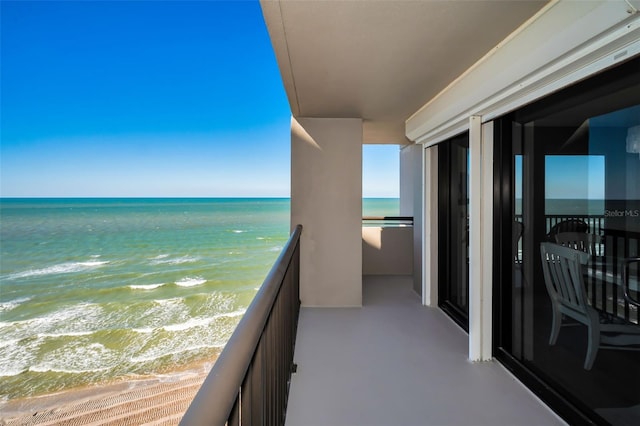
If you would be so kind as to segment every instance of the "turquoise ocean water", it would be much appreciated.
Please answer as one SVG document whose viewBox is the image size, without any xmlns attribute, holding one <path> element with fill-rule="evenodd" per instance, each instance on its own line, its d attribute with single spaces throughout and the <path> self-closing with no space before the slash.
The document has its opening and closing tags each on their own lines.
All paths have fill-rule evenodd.
<svg viewBox="0 0 640 426">
<path fill-rule="evenodd" d="M 170 371 L 197 361 L 211 359 L 220 352 L 289 237 L 289 199 L 0 199 L 0 396 L 3 400 L 52 392 L 72 387 Z M 378 200 L 364 200 L 364 215 L 397 215 L 398 199 Z"/>
</svg>

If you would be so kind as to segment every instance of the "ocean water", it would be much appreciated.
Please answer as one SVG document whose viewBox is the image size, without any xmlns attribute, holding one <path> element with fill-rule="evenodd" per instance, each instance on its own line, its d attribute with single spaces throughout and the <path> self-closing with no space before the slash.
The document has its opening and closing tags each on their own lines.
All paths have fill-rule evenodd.
<svg viewBox="0 0 640 426">
<path fill-rule="evenodd" d="M 363 216 L 399 216 L 399 212 L 400 208 L 398 198 L 365 198 L 363 201 Z"/>
<path fill-rule="evenodd" d="M 1 199 L 0 209 L 0 398 L 7 399 L 40 394 L 127 377 L 158 374 L 200 360 L 210 359 L 220 352 L 281 250 L 289 235 L 289 199 L 23 199 L 15 200 Z"/>
<path fill-rule="evenodd" d="M 5 400 L 54 392 L 69 388 L 140 376 L 161 374 L 200 361 L 213 359 L 222 349 L 288 239 L 290 203 L 289 199 L 0 199 L 0 399 Z M 397 215 L 398 199 L 364 199 L 364 215 Z"/>
</svg>

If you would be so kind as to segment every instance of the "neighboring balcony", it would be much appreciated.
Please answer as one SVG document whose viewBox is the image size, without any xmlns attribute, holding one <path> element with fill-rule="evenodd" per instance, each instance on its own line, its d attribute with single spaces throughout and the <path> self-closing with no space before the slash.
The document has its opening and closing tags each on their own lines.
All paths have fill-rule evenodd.
<svg viewBox="0 0 640 426">
<path fill-rule="evenodd" d="M 413 275 L 413 247 L 414 241 L 412 217 L 364 217 L 362 231 L 362 275 Z"/>
</svg>

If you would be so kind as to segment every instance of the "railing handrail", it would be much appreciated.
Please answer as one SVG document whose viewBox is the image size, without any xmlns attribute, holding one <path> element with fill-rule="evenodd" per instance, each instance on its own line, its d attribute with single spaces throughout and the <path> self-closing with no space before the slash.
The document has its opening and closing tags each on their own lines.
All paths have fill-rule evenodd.
<svg viewBox="0 0 640 426">
<path fill-rule="evenodd" d="M 363 216 L 362 219 L 364 221 L 381 221 L 385 220 L 394 221 L 409 221 L 413 222 L 414 219 L 413 216 Z"/>
<path fill-rule="evenodd" d="M 224 425 L 227 421 L 236 401 L 240 389 L 279 291 L 300 239 L 303 225 L 297 225 L 282 251 L 226 345 L 182 419 L 180 425 Z"/>
</svg>

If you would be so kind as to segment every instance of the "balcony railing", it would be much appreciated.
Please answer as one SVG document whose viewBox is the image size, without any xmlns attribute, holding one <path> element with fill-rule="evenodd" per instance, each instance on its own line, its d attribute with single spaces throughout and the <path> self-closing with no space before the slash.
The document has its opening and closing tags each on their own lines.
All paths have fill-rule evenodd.
<svg viewBox="0 0 640 426">
<path fill-rule="evenodd" d="M 413 222 L 414 218 L 411 216 L 364 216 L 362 219 L 363 226 L 373 226 L 378 227 L 382 226 L 387 227 L 394 227 L 413 226 Z"/>
<path fill-rule="evenodd" d="M 300 305 L 299 294 L 299 244 L 302 226 L 298 224 L 279 257 L 225 347 L 181 421 L 180 425 L 284 425 L 290 378 L 295 369 L 293 358 Z"/>
</svg>

